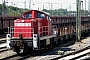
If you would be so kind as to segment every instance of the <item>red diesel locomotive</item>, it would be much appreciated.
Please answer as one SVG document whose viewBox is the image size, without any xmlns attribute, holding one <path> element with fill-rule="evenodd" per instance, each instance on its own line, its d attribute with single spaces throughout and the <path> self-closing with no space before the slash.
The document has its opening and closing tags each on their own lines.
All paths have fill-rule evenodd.
<svg viewBox="0 0 90 60">
<path fill-rule="evenodd" d="M 35 10 L 31 10 L 29 11 L 24 13 L 22 18 L 14 20 L 14 27 L 12 27 L 8 28 L 7 41 L 7 47 L 14 50 L 15 52 L 20 53 L 21 51 L 24 52 L 28 51 L 39 50 L 43 48 L 46 48 L 48 46 L 52 46 L 52 45 L 57 43 L 56 37 L 56 33 L 55 29 L 52 28 L 52 20 L 51 20 L 49 15 L 46 13 L 39 11 Z"/>
</svg>

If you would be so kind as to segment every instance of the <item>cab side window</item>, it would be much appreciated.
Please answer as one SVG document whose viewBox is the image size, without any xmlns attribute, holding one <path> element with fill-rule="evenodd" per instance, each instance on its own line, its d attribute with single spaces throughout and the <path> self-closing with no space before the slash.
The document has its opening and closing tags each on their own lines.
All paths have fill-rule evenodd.
<svg viewBox="0 0 90 60">
<path fill-rule="evenodd" d="M 38 18 L 45 18 L 45 14 L 38 12 L 37 17 Z"/>
</svg>

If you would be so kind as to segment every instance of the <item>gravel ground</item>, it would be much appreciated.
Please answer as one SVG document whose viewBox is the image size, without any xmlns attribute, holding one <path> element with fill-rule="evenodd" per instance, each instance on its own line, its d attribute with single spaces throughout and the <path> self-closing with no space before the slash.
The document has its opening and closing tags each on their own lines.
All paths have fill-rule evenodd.
<svg viewBox="0 0 90 60">
<path fill-rule="evenodd" d="M 4 44 L 0 44 L 0 49 L 1 47 L 0 52 L 0 59 L 4 59 L 3 58 L 11 56 L 15 54 L 15 52 L 13 52 L 13 51 L 6 48 L 4 47 L 6 47 L 6 43 L 2 43 Z M 5 40 L 5 38 L 1 38 L 0 41 Z M 3 47 L 5 48 L 2 48 Z"/>
<path fill-rule="evenodd" d="M 7 51 L 1 52 L 0 55 L 0 59 L 4 59 L 3 58 L 11 56 L 17 54 L 11 50 L 9 50 Z"/>
</svg>

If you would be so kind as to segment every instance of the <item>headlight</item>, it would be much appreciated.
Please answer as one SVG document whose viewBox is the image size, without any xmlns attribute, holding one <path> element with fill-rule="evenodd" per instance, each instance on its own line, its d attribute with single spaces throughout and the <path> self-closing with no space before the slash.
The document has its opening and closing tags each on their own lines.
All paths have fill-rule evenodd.
<svg viewBox="0 0 90 60">
<path fill-rule="evenodd" d="M 33 38 L 33 40 L 36 40 L 36 38 Z"/>
</svg>

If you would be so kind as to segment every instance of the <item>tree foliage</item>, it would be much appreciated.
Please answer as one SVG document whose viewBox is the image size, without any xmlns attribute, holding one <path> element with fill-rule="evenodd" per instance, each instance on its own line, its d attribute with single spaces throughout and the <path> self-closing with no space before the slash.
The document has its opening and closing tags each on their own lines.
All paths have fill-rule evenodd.
<svg viewBox="0 0 90 60">
<path fill-rule="evenodd" d="M 67 9 L 60 9 L 50 10 L 44 9 L 42 10 L 51 14 L 49 15 L 56 16 L 76 16 L 76 11 L 67 11 Z M 89 13 L 87 10 L 81 10 L 81 16 L 86 15 L 86 16 L 90 14 Z"/>
<path fill-rule="evenodd" d="M 21 16 L 24 12 L 28 10 L 28 9 L 19 8 L 17 7 L 9 6 L 7 7 L 4 2 L 2 6 L 0 3 L 0 15 L 4 15 L 13 16 Z"/>
<path fill-rule="evenodd" d="M 6 11 L 7 9 L 5 2 L 5 0 L 2 6 L 2 15 L 4 15 L 8 12 Z"/>
<path fill-rule="evenodd" d="M 2 6 L 0 3 L 0 15 L 4 15 L 2 14 L 6 15 L 11 16 L 19 16 L 23 14 L 24 12 L 28 10 L 29 9 L 17 8 L 19 7 L 8 6 L 8 8 L 5 4 L 5 0 Z M 45 9 L 41 10 L 44 11 L 48 13 L 53 16 L 76 16 L 76 11 L 67 11 L 67 9 L 63 9 L 59 8 L 61 9 L 49 10 Z M 89 12 L 86 10 L 81 10 L 81 16 L 85 15 L 89 15 Z M 8 12 L 7 13 L 7 11 L 8 11 Z"/>
<path fill-rule="evenodd" d="M 8 15 L 11 16 L 19 16 L 23 14 L 24 12 L 28 10 L 29 9 L 24 9 L 15 7 L 9 6 L 8 9 Z"/>
<path fill-rule="evenodd" d="M 54 16 L 67 16 L 68 14 L 68 13 L 67 9 L 61 9 L 49 10 L 43 9 L 43 11 L 47 12 Z"/>
</svg>

